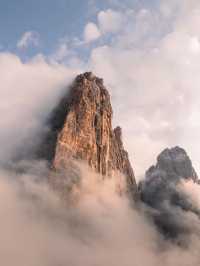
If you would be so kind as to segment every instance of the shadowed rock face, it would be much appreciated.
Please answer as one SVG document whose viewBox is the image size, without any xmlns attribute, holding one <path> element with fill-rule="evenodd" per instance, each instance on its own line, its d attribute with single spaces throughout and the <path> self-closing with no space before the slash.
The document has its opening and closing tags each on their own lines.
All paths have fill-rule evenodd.
<svg viewBox="0 0 200 266">
<path fill-rule="evenodd" d="M 166 236 L 170 238 L 177 238 L 181 233 L 188 234 L 190 230 L 187 226 L 185 221 L 183 221 L 182 215 L 188 211 L 193 213 L 199 217 L 200 211 L 194 207 L 186 195 L 177 188 L 180 182 L 184 180 L 191 180 L 195 183 L 198 183 L 198 178 L 191 161 L 187 154 L 181 147 L 176 147 L 171 149 L 165 149 L 157 158 L 157 165 L 150 167 L 146 173 L 144 181 L 140 182 L 139 187 L 140 195 L 143 202 L 149 206 L 154 210 L 152 213 L 154 221 L 158 227 L 159 230 Z"/>
<path fill-rule="evenodd" d="M 87 73 L 77 76 L 68 94 L 61 101 L 50 117 L 49 124 L 50 130 L 41 146 L 40 157 L 44 158 L 50 161 L 56 171 L 68 169 L 72 158 L 73 159 L 84 161 L 94 170 L 104 176 L 112 176 L 116 172 L 122 173 L 127 179 L 129 190 L 136 192 L 136 184 L 132 168 L 128 158 L 128 154 L 123 148 L 121 127 L 112 130 L 112 117 L 113 113 L 109 93 L 103 84 L 103 80 L 98 78 L 88 71 Z"/>
</svg>

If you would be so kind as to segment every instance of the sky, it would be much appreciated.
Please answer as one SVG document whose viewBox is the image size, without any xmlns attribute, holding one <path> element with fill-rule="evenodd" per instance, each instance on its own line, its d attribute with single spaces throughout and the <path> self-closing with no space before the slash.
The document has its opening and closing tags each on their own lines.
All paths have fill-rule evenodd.
<svg viewBox="0 0 200 266">
<path fill-rule="evenodd" d="M 0 122 L 1 129 L 0 138 L 0 144 L 5 147 L 0 153 L 9 155 L 10 151 L 20 147 L 25 141 L 29 142 L 29 135 L 38 132 L 46 114 L 54 107 L 64 89 L 78 73 L 89 70 L 102 78 L 111 95 L 114 112 L 114 126 L 118 125 L 122 126 L 125 146 L 129 153 L 137 179 L 141 179 L 150 165 L 154 164 L 156 157 L 164 148 L 179 145 L 186 149 L 192 160 L 197 171 L 200 172 L 199 159 L 200 112 L 199 97 L 200 77 L 199 73 L 200 65 L 200 3 L 196 0 L 145 0 L 141 1 L 133 0 L 120 1 L 116 0 L 42 0 L 9 0 L 0 2 L 0 63 L 1 79 L 0 102 L 1 117 Z M 13 143 L 13 131 L 20 137 Z"/>
<path fill-rule="evenodd" d="M 108 8 L 112 6 L 118 7 L 118 5 L 114 3 L 116 1 L 109 1 L 105 0 L 99 1 L 87 0 L 83 1 L 79 0 L 56 0 L 58 1 L 50 0 L 45 0 L 41 1 L 37 0 L 33 1 L 29 0 L 15 0 L 11 1 L 1 1 L 0 4 L 1 9 L 0 10 L 1 23 L 0 28 L 2 45 L 6 48 L 14 48 L 16 42 L 24 32 L 31 30 L 37 31 L 42 37 L 45 47 L 42 48 L 47 51 L 54 46 L 58 39 L 66 35 L 69 37 L 80 35 L 85 24 L 89 18 L 94 16 L 99 10 Z M 128 1 L 124 1 L 124 3 L 128 3 Z"/>
<path fill-rule="evenodd" d="M 41 1 L 37 0 L 33 1 L 17 0 L 12 1 L 0 1 L 0 27 L 1 41 L 0 39 L 1 50 L 7 50 L 15 52 L 21 56 L 30 56 L 35 54 L 41 52 L 47 55 L 53 52 L 56 48 L 58 44 L 63 38 L 69 40 L 75 38 L 81 38 L 86 22 L 91 19 L 95 21 L 95 17 L 98 11 L 107 9 L 114 6 L 117 9 L 122 9 L 128 3 L 135 4 L 138 8 L 139 4 L 135 1 L 124 1 L 123 5 L 118 3 L 117 1 L 111 1 L 107 0 L 99 1 L 87 0 L 83 1 L 75 0 L 60 0 L 56 1 L 52 0 L 45 0 Z M 40 41 L 37 45 L 31 45 L 26 49 L 26 53 L 22 53 L 18 48 L 17 43 L 23 36 L 26 32 L 36 33 Z"/>
</svg>

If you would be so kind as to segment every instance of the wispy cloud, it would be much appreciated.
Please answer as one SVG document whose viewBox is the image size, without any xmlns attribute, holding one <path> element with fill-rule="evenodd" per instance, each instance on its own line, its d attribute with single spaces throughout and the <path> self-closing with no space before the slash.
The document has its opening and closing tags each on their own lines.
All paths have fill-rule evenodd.
<svg viewBox="0 0 200 266">
<path fill-rule="evenodd" d="M 115 33 L 119 31 L 123 25 L 123 15 L 119 12 L 115 11 L 111 9 L 107 9 L 109 10 L 99 12 L 97 18 L 98 16 L 98 24 L 101 32 L 105 34 L 106 33 Z"/>
<path fill-rule="evenodd" d="M 70 53 L 70 50 L 67 44 L 68 43 L 62 42 L 64 43 L 60 43 L 57 48 L 55 52 L 51 56 L 52 59 L 59 62 L 64 60 Z"/>
<path fill-rule="evenodd" d="M 28 31 L 24 33 L 23 34 L 20 39 L 19 39 L 17 43 L 17 47 L 20 49 L 24 49 L 30 46 L 38 46 L 39 44 L 40 37 L 38 33 L 34 31 Z"/>
</svg>

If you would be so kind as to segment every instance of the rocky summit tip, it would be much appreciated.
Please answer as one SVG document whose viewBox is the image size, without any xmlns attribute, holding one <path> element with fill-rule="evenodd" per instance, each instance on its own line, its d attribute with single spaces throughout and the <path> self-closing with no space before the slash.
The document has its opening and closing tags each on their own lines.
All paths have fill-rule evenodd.
<svg viewBox="0 0 200 266">
<path fill-rule="evenodd" d="M 80 74 L 76 77 L 75 81 L 78 82 L 85 80 L 87 80 L 91 82 L 96 82 L 98 84 L 103 85 L 103 79 L 96 76 L 94 73 L 90 72 L 86 72 L 81 74 Z"/>
</svg>

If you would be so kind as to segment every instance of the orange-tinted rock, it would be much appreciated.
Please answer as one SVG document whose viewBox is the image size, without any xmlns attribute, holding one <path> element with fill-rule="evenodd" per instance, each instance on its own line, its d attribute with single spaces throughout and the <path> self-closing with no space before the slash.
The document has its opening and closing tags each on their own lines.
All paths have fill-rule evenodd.
<svg viewBox="0 0 200 266">
<path fill-rule="evenodd" d="M 103 176 L 111 176 L 116 172 L 123 174 L 127 179 L 129 190 L 136 192 L 136 184 L 133 171 L 129 161 L 128 154 L 124 149 L 122 141 L 122 136 L 121 128 L 112 129 L 112 117 L 113 113 L 109 93 L 103 84 L 103 80 L 96 77 L 88 71 L 87 73 L 77 76 L 73 84 L 67 97 L 63 98 L 60 104 L 56 110 L 52 118 L 52 131 L 48 138 L 54 140 L 55 144 L 53 145 L 49 154 L 52 161 L 53 167 L 56 171 L 67 168 L 71 159 L 77 159 L 85 162 L 94 170 Z"/>
</svg>

